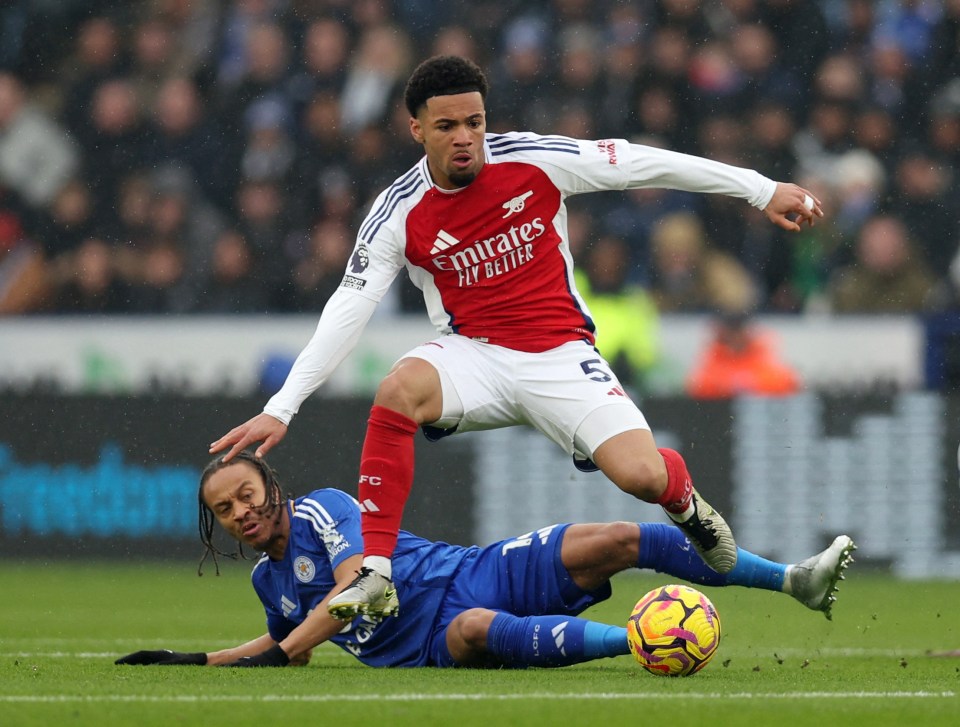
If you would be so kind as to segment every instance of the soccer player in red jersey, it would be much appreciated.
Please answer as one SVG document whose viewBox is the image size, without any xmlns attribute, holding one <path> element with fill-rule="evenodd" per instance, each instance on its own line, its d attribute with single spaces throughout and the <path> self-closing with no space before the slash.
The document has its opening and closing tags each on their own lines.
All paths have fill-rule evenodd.
<svg viewBox="0 0 960 727">
<path fill-rule="evenodd" d="M 569 453 L 580 468 L 599 468 L 618 488 L 644 501 L 660 504 L 714 571 L 727 574 L 736 565 L 737 547 L 726 521 L 696 492 L 682 457 L 676 451 L 657 447 L 647 422 L 594 346 L 595 331 L 591 315 L 576 289 L 566 227 L 566 197 L 586 192 L 656 187 L 736 196 L 763 210 L 772 222 L 794 232 L 824 213 L 811 193 L 797 185 L 775 182 L 754 171 L 616 139 L 590 141 L 528 133 L 487 134 L 485 110 L 488 83 L 482 71 L 468 59 L 442 55 L 422 62 L 410 77 L 404 94 L 413 138 L 425 148 L 423 159 L 378 196 L 362 225 L 341 286 L 328 300 L 314 335 L 298 357 L 281 390 L 270 399 L 263 412 L 210 444 L 211 454 L 226 450 L 226 460 L 254 442 L 261 457 L 281 440 L 300 405 L 353 349 L 376 306 L 403 266 L 423 292 L 428 312 L 441 336 L 403 356 L 378 386 L 361 455 L 358 496 L 361 505 L 364 559 L 355 581 L 327 605 L 337 618 L 391 616 L 398 608 L 390 561 L 414 473 L 414 435 L 421 426 L 429 439 L 462 432 L 516 425 L 532 425 Z"/>
</svg>

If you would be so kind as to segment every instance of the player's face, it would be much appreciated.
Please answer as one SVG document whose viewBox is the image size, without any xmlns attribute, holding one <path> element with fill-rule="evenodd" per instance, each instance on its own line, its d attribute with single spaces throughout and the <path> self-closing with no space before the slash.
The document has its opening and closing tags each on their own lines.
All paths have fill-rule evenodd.
<svg viewBox="0 0 960 727">
<path fill-rule="evenodd" d="M 222 527 L 234 538 L 256 550 L 270 552 L 272 548 L 279 545 L 281 550 L 286 541 L 286 535 L 283 531 L 283 507 L 276 503 L 269 503 L 267 488 L 259 471 L 249 463 L 240 461 L 217 471 L 209 477 L 203 488 L 203 500 L 211 510 Z"/>
<path fill-rule="evenodd" d="M 410 119 L 410 128 L 413 138 L 424 146 L 430 171 L 437 186 L 450 190 L 461 188 L 471 183 L 479 173 L 484 163 L 484 136 L 486 129 L 484 102 L 479 91 L 459 94 L 431 97 L 415 118 Z"/>
</svg>

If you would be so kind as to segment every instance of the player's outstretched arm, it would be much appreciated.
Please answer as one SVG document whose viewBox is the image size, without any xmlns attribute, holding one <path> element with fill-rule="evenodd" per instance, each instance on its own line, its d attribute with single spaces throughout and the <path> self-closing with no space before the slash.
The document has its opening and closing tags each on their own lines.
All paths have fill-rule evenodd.
<svg viewBox="0 0 960 727">
<path fill-rule="evenodd" d="M 257 638 L 235 647 L 209 653 L 207 664 L 214 666 L 229 666 L 242 659 L 249 659 L 278 648 L 277 643 L 268 633 Z M 285 666 L 290 660 L 283 655 L 282 663 L 269 665 Z"/>
<path fill-rule="evenodd" d="M 362 563 L 362 555 L 357 554 L 346 559 L 335 569 L 334 574 L 337 584 L 295 629 L 279 644 L 267 636 L 243 646 L 244 655 L 238 657 L 239 651 L 233 650 L 211 655 L 211 662 L 230 667 L 260 667 L 304 664 L 308 661 L 314 647 L 328 640 L 344 629 L 344 623 L 332 617 L 326 607 L 328 601 L 351 583 Z M 254 644 L 260 644 L 251 649 Z"/>
<path fill-rule="evenodd" d="M 764 209 L 765 214 L 775 224 L 789 231 L 801 231 L 801 222 L 813 226 L 817 217 L 824 217 L 820 201 L 810 192 L 795 184 L 778 182 L 773 197 Z"/>
<path fill-rule="evenodd" d="M 269 414 L 261 413 L 234 429 L 209 445 L 209 453 L 215 454 L 229 447 L 229 451 L 223 456 L 224 462 L 228 461 L 245 448 L 254 443 L 261 443 L 254 453 L 258 457 L 265 456 L 272 448 L 282 440 L 288 429 L 287 425 Z"/>
<path fill-rule="evenodd" d="M 244 657 L 258 654 L 277 644 L 267 633 L 257 638 L 232 648 L 207 653 L 203 652 L 178 652 L 167 649 L 137 651 L 117 659 L 114 664 L 143 666 L 148 665 L 220 665 Z"/>
<path fill-rule="evenodd" d="M 208 655 L 202 652 L 192 653 L 178 652 L 166 649 L 158 650 L 143 650 L 131 653 L 117 659 L 114 663 L 118 665 L 196 665 L 201 666 L 207 664 Z"/>
</svg>

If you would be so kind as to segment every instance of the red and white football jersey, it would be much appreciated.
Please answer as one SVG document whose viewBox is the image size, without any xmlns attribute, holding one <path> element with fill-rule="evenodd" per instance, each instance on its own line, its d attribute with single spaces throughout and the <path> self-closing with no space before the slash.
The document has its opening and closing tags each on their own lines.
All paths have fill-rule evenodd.
<svg viewBox="0 0 960 727">
<path fill-rule="evenodd" d="M 594 324 L 574 287 L 563 200 L 569 195 L 584 191 L 625 188 L 629 177 L 619 163 L 615 142 L 589 142 L 560 137 L 543 137 L 526 134 L 488 135 L 485 147 L 486 162 L 475 180 L 461 190 L 445 191 L 432 184 L 425 159 L 380 195 L 360 229 L 357 248 L 344 285 L 379 300 L 404 264 L 414 283 L 423 290 L 429 316 L 441 334 L 451 332 L 513 349 L 535 352 L 550 349 L 576 338 L 593 343 Z"/>
<path fill-rule="evenodd" d="M 313 338 L 297 360 L 281 391 L 271 399 L 264 411 L 288 423 L 304 399 L 321 384 L 353 348 L 374 309 L 404 266 L 423 293 L 429 317 L 441 334 L 454 333 L 520 351 L 542 352 L 572 340 L 594 341 L 594 324 L 574 284 L 573 265 L 567 233 L 565 198 L 580 193 L 631 188 L 655 187 L 735 195 L 760 208 L 767 206 L 776 183 L 755 172 L 700 158 L 617 140 L 592 141 L 514 132 L 485 136 L 485 164 L 473 183 L 452 192 L 434 186 L 425 157 L 378 196 L 359 230 L 355 249 L 340 287 L 327 304 Z"/>
</svg>

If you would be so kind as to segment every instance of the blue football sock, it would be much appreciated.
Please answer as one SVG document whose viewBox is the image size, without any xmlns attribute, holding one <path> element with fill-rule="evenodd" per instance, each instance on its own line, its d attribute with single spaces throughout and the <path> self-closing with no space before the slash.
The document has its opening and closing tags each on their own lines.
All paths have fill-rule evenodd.
<svg viewBox="0 0 960 727">
<path fill-rule="evenodd" d="M 487 649 L 506 666 L 513 668 L 566 666 L 606 656 L 613 656 L 629 653 L 624 628 L 599 624 L 582 619 L 568 616 L 543 616 L 519 617 L 504 613 L 498 613 L 491 623 L 487 636 Z"/>
<path fill-rule="evenodd" d="M 787 565 L 770 561 L 738 547 L 737 564 L 731 572 L 725 575 L 716 572 L 706 565 L 680 530 L 674 525 L 655 523 L 640 523 L 640 552 L 637 567 L 650 569 L 678 577 L 696 584 L 714 586 L 737 585 L 781 592 Z"/>
<path fill-rule="evenodd" d="M 586 621 L 583 636 L 583 649 L 585 657 L 589 659 L 604 657 L 613 657 L 630 653 L 627 637 L 627 631 L 625 627 L 616 626 L 589 621 Z"/>
</svg>

